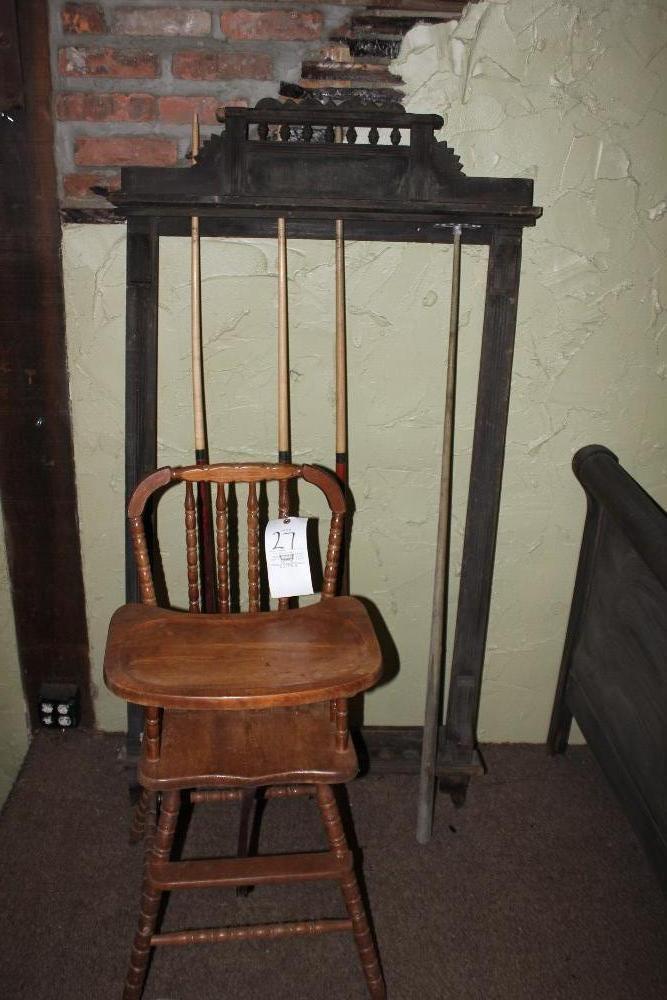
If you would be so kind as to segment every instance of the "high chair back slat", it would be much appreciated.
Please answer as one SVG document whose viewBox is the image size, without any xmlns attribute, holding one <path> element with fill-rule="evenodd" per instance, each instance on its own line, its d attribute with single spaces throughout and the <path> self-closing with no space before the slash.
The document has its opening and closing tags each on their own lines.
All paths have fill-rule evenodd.
<svg viewBox="0 0 667 1000">
<path fill-rule="evenodd" d="M 216 542 L 218 589 L 218 605 L 221 613 L 228 613 L 230 609 L 229 574 L 228 558 L 229 558 L 227 505 L 223 483 L 218 483 L 216 497 Z"/>
<path fill-rule="evenodd" d="M 186 485 L 185 496 L 185 524 L 188 589 L 189 611 L 195 613 L 200 612 L 199 573 L 197 539 L 197 513 L 192 482 L 188 481 Z"/>
<path fill-rule="evenodd" d="M 279 497 L 278 514 L 279 518 L 284 518 L 288 516 L 290 511 L 289 500 L 289 486 L 287 481 L 284 480 L 279 483 Z M 288 597 L 278 598 L 278 606 L 279 610 L 284 610 L 289 608 L 290 604 L 290 600 Z"/>
<path fill-rule="evenodd" d="M 259 508 L 255 481 L 248 484 L 247 515 L 248 576 L 248 607 L 251 612 L 260 611 L 260 592 L 259 588 L 260 574 L 259 514 Z"/>
</svg>

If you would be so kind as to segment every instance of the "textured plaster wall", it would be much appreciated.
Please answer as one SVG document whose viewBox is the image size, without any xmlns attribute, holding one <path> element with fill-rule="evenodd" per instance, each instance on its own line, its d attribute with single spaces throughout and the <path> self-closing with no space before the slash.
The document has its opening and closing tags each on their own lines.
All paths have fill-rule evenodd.
<svg viewBox="0 0 667 1000">
<path fill-rule="evenodd" d="M 488 739 L 542 738 L 562 643 L 583 514 L 582 498 L 568 467 L 572 453 L 585 443 L 600 442 L 614 449 L 631 473 L 664 504 L 667 497 L 665 466 L 665 303 L 666 189 L 667 8 L 665 4 L 600 0 L 572 3 L 549 0 L 509 0 L 471 5 L 459 25 L 415 28 L 406 39 L 396 67 L 406 81 L 409 111 L 439 111 L 446 118 L 442 136 L 455 147 L 468 174 L 534 177 L 536 202 L 544 206 L 544 218 L 526 236 L 502 508 L 480 730 Z"/>
<path fill-rule="evenodd" d="M 14 782 L 28 746 L 28 728 L 21 682 L 5 547 L 3 520 L 0 512 L 0 805 L 1 807 Z"/>
<path fill-rule="evenodd" d="M 611 446 L 642 484 L 664 502 L 664 344 L 662 329 L 665 185 L 661 139 L 664 133 L 665 6 L 591 1 L 584 4 L 511 1 L 473 5 L 459 25 L 417 28 L 408 36 L 397 66 L 406 82 L 410 110 L 443 112 L 447 122 L 442 135 L 456 147 L 467 173 L 533 176 L 545 217 L 526 238 L 505 478 L 480 726 L 482 740 L 543 740 L 566 623 L 584 511 L 582 495 L 570 472 L 571 454 L 593 440 Z M 418 724 L 422 717 L 430 609 L 442 417 L 450 251 L 446 248 L 352 244 L 348 248 L 351 475 L 356 504 L 352 570 L 353 589 L 375 600 L 396 643 L 401 671 L 368 698 L 366 718 L 372 724 Z M 108 616 L 122 598 L 124 229 L 68 226 L 63 233 L 70 365 L 85 576 L 94 663 L 99 671 Z M 203 242 L 203 299 L 211 451 L 215 460 L 275 455 L 275 376 L 276 256 L 272 241 L 227 241 Z M 296 459 L 331 462 L 333 447 L 333 252 L 327 243 L 289 243 L 293 440 Z M 162 248 L 160 332 L 160 462 L 188 462 L 191 455 L 188 252 L 187 243 L 165 239 Z M 460 556 L 485 279 L 485 251 L 465 249 L 463 270 L 462 328 L 454 517 L 454 564 Z M 163 516 L 169 579 L 174 581 L 181 558 L 176 539 L 181 514 L 172 507 Z M 108 729 L 123 725 L 124 708 L 104 691 L 99 679 L 98 719 Z"/>
</svg>

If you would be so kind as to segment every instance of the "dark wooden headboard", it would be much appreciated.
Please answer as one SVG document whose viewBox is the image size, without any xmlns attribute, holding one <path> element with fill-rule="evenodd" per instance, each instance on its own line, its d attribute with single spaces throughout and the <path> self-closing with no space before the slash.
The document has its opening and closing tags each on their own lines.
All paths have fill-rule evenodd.
<svg viewBox="0 0 667 1000">
<path fill-rule="evenodd" d="M 594 445 L 579 450 L 573 460 L 573 470 L 586 492 L 588 507 L 564 651 L 548 739 L 550 751 L 556 753 L 566 750 L 572 716 L 576 720 L 614 790 L 667 891 L 667 514 L 627 473 L 608 449 Z"/>
</svg>

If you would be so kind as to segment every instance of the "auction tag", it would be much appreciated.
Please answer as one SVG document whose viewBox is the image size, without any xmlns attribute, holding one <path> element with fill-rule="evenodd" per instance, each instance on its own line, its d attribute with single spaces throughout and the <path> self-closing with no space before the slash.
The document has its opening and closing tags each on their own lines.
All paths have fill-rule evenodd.
<svg viewBox="0 0 667 1000">
<path fill-rule="evenodd" d="M 314 594 L 307 545 L 307 530 L 308 518 L 300 517 L 286 517 L 268 521 L 265 531 L 265 547 L 270 595 L 276 598 Z"/>
</svg>

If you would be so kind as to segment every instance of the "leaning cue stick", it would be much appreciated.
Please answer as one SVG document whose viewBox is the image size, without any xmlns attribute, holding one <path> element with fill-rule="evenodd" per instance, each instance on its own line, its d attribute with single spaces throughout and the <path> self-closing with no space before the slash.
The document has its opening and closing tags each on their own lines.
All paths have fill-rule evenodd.
<svg viewBox="0 0 667 1000">
<path fill-rule="evenodd" d="M 417 841 L 423 844 L 428 842 L 432 834 L 440 709 L 443 689 L 444 664 L 446 647 L 446 624 L 449 563 L 453 452 L 461 265 L 461 226 L 454 227 L 448 354 L 442 457 L 431 632 L 418 804 Z"/>
<path fill-rule="evenodd" d="M 191 330 L 192 352 L 192 380 L 195 450 L 195 461 L 198 466 L 208 465 L 209 460 L 206 427 L 203 373 L 201 306 L 201 278 L 199 218 L 193 215 L 191 223 Z M 215 560 L 213 542 L 213 526 L 210 484 L 199 482 L 197 488 L 198 538 L 203 612 L 211 613 L 217 610 L 215 579 Z M 194 162 L 199 152 L 200 138 L 198 114 L 194 113 L 192 127 L 192 158 Z"/>
</svg>

